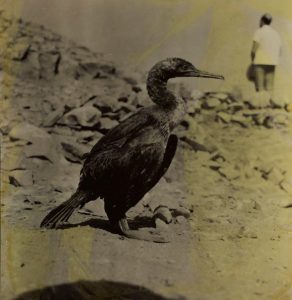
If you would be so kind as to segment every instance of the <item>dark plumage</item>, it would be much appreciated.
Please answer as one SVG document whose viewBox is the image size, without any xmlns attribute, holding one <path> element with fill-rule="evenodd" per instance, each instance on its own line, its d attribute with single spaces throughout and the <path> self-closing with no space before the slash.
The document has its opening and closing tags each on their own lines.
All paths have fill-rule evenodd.
<svg viewBox="0 0 292 300">
<path fill-rule="evenodd" d="M 54 209 L 47 215 L 41 223 L 41 227 L 54 228 L 67 221 L 75 209 L 82 207 L 86 203 L 99 197 L 104 199 L 106 213 L 113 226 L 118 229 L 120 233 L 128 237 L 160 242 L 164 241 L 163 237 L 155 236 L 145 232 L 130 230 L 125 215 L 128 210 L 139 202 L 147 192 L 153 188 L 168 169 L 175 154 L 178 140 L 171 132 L 180 121 L 185 112 L 184 101 L 171 93 L 167 88 L 167 82 L 170 78 L 181 77 L 205 77 L 223 79 L 221 76 L 197 70 L 191 63 L 179 58 L 169 58 L 158 63 L 150 70 L 147 82 L 148 93 L 155 105 L 140 110 L 111 130 L 97 142 L 87 157 L 84 163 L 78 188 L 71 198 Z"/>
</svg>

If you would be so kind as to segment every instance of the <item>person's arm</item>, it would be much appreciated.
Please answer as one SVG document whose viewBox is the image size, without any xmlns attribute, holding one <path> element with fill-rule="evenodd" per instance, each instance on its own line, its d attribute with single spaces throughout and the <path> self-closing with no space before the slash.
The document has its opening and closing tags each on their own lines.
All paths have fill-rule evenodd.
<svg viewBox="0 0 292 300">
<path fill-rule="evenodd" d="M 259 46 L 259 43 L 255 41 L 253 41 L 251 53 L 251 61 L 253 62 L 257 51 Z"/>
</svg>

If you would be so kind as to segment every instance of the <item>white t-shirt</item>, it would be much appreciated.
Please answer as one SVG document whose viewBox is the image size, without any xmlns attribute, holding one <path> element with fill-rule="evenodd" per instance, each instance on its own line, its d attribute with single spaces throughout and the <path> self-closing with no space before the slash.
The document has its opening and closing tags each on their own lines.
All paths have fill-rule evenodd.
<svg viewBox="0 0 292 300">
<path fill-rule="evenodd" d="M 268 25 L 263 25 L 263 26 L 256 30 L 253 40 L 259 44 L 259 46 L 256 52 L 255 58 L 253 64 L 274 65 L 278 65 L 279 61 L 281 44 L 281 40 L 280 36 L 277 31 L 276 31 L 271 27 Z"/>
</svg>

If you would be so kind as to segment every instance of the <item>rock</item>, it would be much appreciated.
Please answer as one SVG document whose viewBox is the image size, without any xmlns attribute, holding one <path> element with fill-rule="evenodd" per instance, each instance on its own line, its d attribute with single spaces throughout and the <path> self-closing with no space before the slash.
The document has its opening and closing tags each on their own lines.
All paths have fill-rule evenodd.
<svg viewBox="0 0 292 300">
<path fill-rule="evenodd" d="M 72 180 L 72 176 L 71 178 L 68 174 L 67 176 L 61 176 L 63 177 L 58 176 L 57 178 L 53 178 L 51 182 L 50 180 L 50 184 L 53 190 L 61 194 L 62 194 L 63 201 L 66 197 L 67 199 L 71 196 L 73 190 L 74 191 L 75 190 L 77 185 L 78 185 L 78 179 L 76 184 L 76 180 Z M 67 192 L 68 196 L 68 198 L 66 195 Z"/>
<path fill-rule="evenodd" d="M 243 99 L 243 93 L 242 89 L 238 86 L 234 86 L 231 91 L 228 95 L 228 96 L 225 101 L 229 102 L 227 103 L 242 101 Z"/>
<path fill-rule="evenodd" d="M 277 185 L 284 179 L 284 172 L 280 169 L 277 167 L 273 167 L 270 171 L 270 172 L 263 175 L 263 178 L 272 182 Z"/>
<path fill-rule="evenodd" d="M 61 59 L 61 54 L 57 52 L 43 52 L 39 53 L 39 61 L 40 65 L 39 78 L 44 79 L 50 79 L 54 77 L 55 75 L 59 73 L 59 66 Z"/>
<path fill-rule="evenodd" d="M 262 114 L 257 114 L 253 116 L 253 119 L 256 125 L 264 125 L 265 121 L 265 120 L 267 116 Z"/>
<path fill-rule="evenodd" d="M 109 74 L 114 74 L 116 70 L 114 66 L 112 64 L 103 62 L 81 62 L 77 65 L 76 70 L 77 75 L 78 73 L 78 78 L 86 76 L 90 78 L 91 79 L 103 78 L 107 78 Z"/>
<path fill-rule="evenodd" d="M 185 222 L 187 221 L 186 218 L 184 216 L 180 215 L 181 216 L 177 216 L 176 219 L 176 223 L 181 224 L 187 223 Z"/>
<path fill-rule="evenodd" d="M 240 173 L 239 171 L 234 169 L 234 167 L 228 164 L 224 164 L 218 171 L 220 175 L 221 175 L 229 180 L 234 180 L 239 178 L 240 177 Z"/>
<path fill-rule="evenodd" d="M 134 85 L 132 88 L 132 90 L 136 93 L 142 92 L 142 88 L 138 85 Z"/>
<path fill-rule="evenodd" d="M 267 116 L 264 121 L 264 126 L 266 126 L 268 128 L 272 128 L 276 126 L 285 126 L 289 125 L 289 121 L 287 116 L 283 114 L 276 114 L 278 115 L 271 116 Z"/>
<path fill-rule="evenodd" d="M 90 147 L 85 146 L 77 143 L 69 142 L 61 142 L 61 144 L 64 150 L 65 154 L 64 154 L 66 159 L 71 162 L 76 162 L 80 163 L 83 159 L 85 154 L 90 150 Z"/>
<path fill-rule="evenodd" d="M 159 207 L 155 209 L 154 214 L 154 218 L 157 219 L 157 218 L 162 220 L 163 221 L 168 224 L 171 223 L 172 219 L 172 215 L 168 207 L 164 206 L 159 206 Z"/>
<path fill-rule="evenodd" d="M 133 86 L 136 86 L 140 80 L 140 75 L 137 73 L 132 72 L 131 75 L 129 72 L 131 71 L 127 70 L 127 71 L 123 71 L 124 73 L 126 72 L 129 74 L 123 74 L 123 77 L 121 77 L 125 80 L 124 81 Z"/>
<path fill-rule="evenodd" d="M 232 116 L 230 114 L 223 112 L 218 112 L 216 115 L 216 119 L 219 120 L 223 121 L 225 123 L 230 123 Z"/>
<path fill-rule="evenodd" d="M 174 209 L 172 214 L 175 216 L 173 217 L 182 216 L 185 218 L 189 218 L 191 214 L 190 210 L 184 207 L 179 207 L 175 209 Z"/>
<path fill-rule="evenodd" d="M 245 104 L 241 103 L 235 102 L 236 103 L 232 103 L 228 105 L 228 110 L 230 111 L 234 111 L 232 112 L 243 110 L 245 106 L 243 105 Z"/>
<path fill-rule="evenodd" d="M 219 170 L 219 169 L 221 166 L 220 159 L 218 163 L 218 161 L 213 161 L 211 160 L 208 165 L 209 168 L 213 170 L 217 170 L 215 171 Z"/>
<path fill-rule="evenodd" d="M 105 133 L 110 129 L 118 125 L 119 123 L 118 121 L 110 119 L 111 118 L 101 118 L 100 121 L 99 126 L 99 130 L 103 133 Z"/>
<path fill-rule="evenodd" d="M 257 233 L 253 232 L 247 232 L 245 235 L 245 237 L 255 239 L 259 238 L 258 237 Z"/>
<path fill-rule="evenodd" d="M 131 218 L 135 219 L 137 216 L 141 215 L 145 215 L 145 207 L 143 202 L 141 201 L 139 202 L 127 212 L 127 216 L 131 219 Z M 150 216 L 150 212 L 147 211 L 147 214 L 148 212 Z"/>
<path fill-rule="evenodd" d="M 237 123 L 241 125 L 242 127 L 247 128 L 249 124 L 248 124 L 249 122 L 247 118 L 242 115 L 236 114 L 237 115 L 232 115 L 231 117 L 231 121 Z"/>
<path fill-rule="evenodd" d="M 290 104 L 291 106 L 290 100 L 291 102 L 291 97 L 290 97 L 286 95 L 282 95 L 276 94 L 271 97 L 271 103 L 274 108 L 283 108 Z"/>
<path fill-rule="evenodd" d="M 202 107 L 206 109 L 211 109 L 215 108 L 221 104 L 220 100 L 216 98 L 211 97 L 213 98 L 208 98 L 203 102 Z"/>
<path fill-rule="evenodd" d="M 33 176 L 32 171 L 28 170 L 15 170 L 10 172 L 9 179 L 10 184 L 11 184 L 17 187 L 29 186 L 33 185 Z"/>
<path fill-rule="evenodd" d="M 92 146 L 93 145 L 99 141 L 102 137 L 104 135 L 99 132 L 95 131 L 82 131 L 78 133 L 77 143 L 84 144 L 88 144 Z"/>
<path fill-rule="evenodd" d="M 12 48 L 13 53 L 12 55 L 12 59 L 16 61 L 21 61 L 25 60 L 28 56 L 30 49 L 31 45 L 28 42 L 26 38 L 20 38 L 19 40 L 18 38 L 16 44 L 13 45 L 13 50 Z"/>
<path fill-rule="evenodd" d="M 92 106 L 82 106 L 84 107 L 77 108 L 72 110 L 63 116 L 61 122 L 71 127 L 79 126 L 86 127 L 93 127 L 97 125 L 100 122 L 101 114 L 100 110 Z"/>
<path fill-rule="evenodd" d="M 261 206 L 257 201 L 253 201 L 252 208 L 256 210 L 261 210 Z"/>
<path fill-rule="evenodd" d="M 288 112 L 292 112 L 292 103 L 288 103 L 290 104 L 285 105 L 285 110 Z"/>
<path fill-rule="evenodd" d="M 188 114 L 193 114 L 198 111 L 200 110 L 201 106 L 201 102 L 198 100 L 193 101 L 191 100 L 189 101 L 187 101 L 186 106 L 187 106 L 186 110 Z"/>
<path fill-rule="evenodd" d="M 288 116 L 284 114 L 277 114 L 272 117 L 272 122 L 276 125 L 280 125 L 285 126 L 289 125 L 289 123 Z"/>
<path fill-rule="evenodd" d="M 273 117 L 271 116 L 266 116 L 264 120 L 263 125 L 267 128 L 271 129 L 271 128 L 275 127 L 275 125 L 273 121 Z"/>
<path fill-rule="evenodd" d="M 24 153 L 27 158 L 37 158 L 50 161 L 51 163 L 55 163 L 58 162 L 60 156 L 59 154 L 57 145 L 54 142 L 51 137 L 48 139 L 44 139 L 40 138 L 33 141 L 33 143 L 24 147 Z"/>
<path fill-rule="evenodd" d="M 57 138 L 62 140 L 63 136 L 66 137 L 70 137 L 74 136 L 75 131 L 69 127 L 65 126 L 56 125 L 50 130 L 52 134 L 56 135 Z"/>
<path fill-rule="evenodd" d="M 22 124 L 20 124 L 12 128 L 9 134 L 11 140 L 25 140 L 28 142 L 33 143 L 34 140 L 44 139 L 50 139 L 50 135 L 44 130 L 33 125 L 26 123 Z"/>
<path fill-rule="evenodd" d="M 288 181 L 290 180 L 283 179 L 285 180 L 281 181 L 279 185 L 280 185 L 281 189 L 282 189 L 288 193 L 288 194 L 292 195 L 292 180 Z"/>
<path fill-rule="evenodd" d="M 159 230 L 166 230 L 168 229 L 168 225 L 161 219 L 160 218 L 156 218 L 155 221 L 155 227 Z"/>
<path fill-rule="evenodd" d="M 2 150 L 1 148 L 3 155 L 4 153 L 3 158 L 1 156 L 1 167 L 2 171 L 4 170 L 8 170 L 8 171 L 12 170 L 21 169 L 25 169 L 26 167 L 27 159 L 22 151 L 21 152 L 17 151 L 8 151 L 4 149 Z"/>
<path fill-rule="evenodd" d="M 120 113 L 120 111 L 124 111 L 126 113 L 135 112 L 136 110 L 136 109 L 132 104 L 126 103 L 121 103 L 121 107 L 120 108 L 117 112 L 118 113 Z"/>
<path fill-rule="evenodd" d="M 43 122 L 42 126 L 43 125 L 45 127 L 51 127 L 55 125 L 62 117 L 65 111 L 65 108 L 63 107 L 61 107 L 56 110 L 50 113 Z"/>
<path fill-rule="evenodd" d="M 287 195 L 283 195 L 282 197 L 278 196 L 278 198 L 276 202 L 277 203 L 279 207 L 284 208 L 291 208 L 292 206 L 292 199 L 291 197 L 287 197 Z M 292 193 L 288 193 L 291 194 L 292 196 Z"/>
<path fill-rule="evenodd" d="M 46 99 L 42 101 L 42 111 L 44 115 L 48 115 L 49 114 L 53 111 L 53 107 L 52 103 L 51 103 L 47 100 Z"/>
<path fill-rule="evenodd" d="M 154 103 L 151 101 L 146 88 L 146 87 L 145 83 L 144 85 L 140 85 L 142 91 L 134 97 L 132 99 L 131 104 L 137 108 L 148 106 L 152 105 Z"/>
<path fill-rule="evenodd" d="M 23 78 L 38 79 L 39 79 L 40 68 L 39 57 L 38 53 L 35 51 L 30 50 L 26 58 L 25 63 L 20 62 L 19 68 L 17 67 L 14 68 L 18 69 L 16 76 Z"/>
<path fill-rule="evenodd" d="M 94 107 L 97 107 L 104 115 L 104 113 L 115 112 L 120 109 L 121 105 L 121 102 L 119 102 L 115 99 L 112 97 L 104 95 L 103 95 L 96 98 L 93 103 Z"/>
<path fill-rule="evenodd" d="M 192 89 L 191 95 L 191 99 L 196 100 L 197 100 L 203 97 L 204 95 L 204 93 L 202 91 L 194 89 L 193 91 Z"/>
<path fill-rule="evenodd" d="M 119 115 L 119 113 L 109 112 L 105 113 L 104 112 L 102 116 L 105 118 L 109 118 L 113 120 L 117 120 L 117 121 L 121 119 L 122 116 Z"/>
<path fill-rule="evenodd" d="M 214 93 L 214 95 L 213 96 L 222 101 L 227 100 L 229 97 L 228 93 Z"/>
</svg>

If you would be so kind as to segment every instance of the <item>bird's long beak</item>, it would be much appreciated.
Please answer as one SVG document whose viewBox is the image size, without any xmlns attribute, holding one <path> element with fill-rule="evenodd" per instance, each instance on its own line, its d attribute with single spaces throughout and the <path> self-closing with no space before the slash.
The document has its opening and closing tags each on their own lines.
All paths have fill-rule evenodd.
<svg viewBox="0 0 292 300">
<path fill-rule="evenodd" d="M 211 78 L 224 80 L 224 77 L 221 75 L 208 72 L 204 71 L 203 71 L 196 69 L 197 70 L 193 70 L 186 73 L 186 76 L 189 77 L 194 77 Z"/>
</svg>

